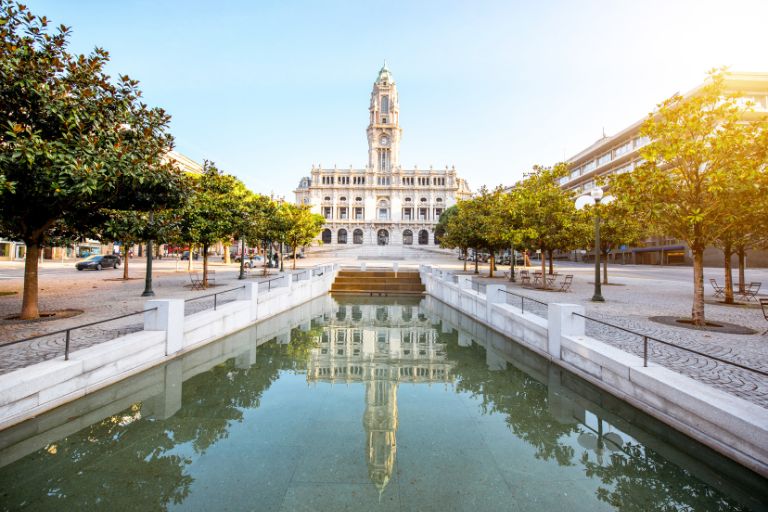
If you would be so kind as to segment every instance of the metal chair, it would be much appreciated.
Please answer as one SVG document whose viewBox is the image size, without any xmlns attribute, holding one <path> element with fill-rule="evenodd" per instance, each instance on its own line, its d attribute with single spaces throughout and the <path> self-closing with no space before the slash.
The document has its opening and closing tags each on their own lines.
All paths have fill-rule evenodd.
<svg viewBox="0 0 768 512">
<path fill-rule="evenodd" d="M 714 297 L 720 297 L 724 295 L 725 289 L 717 284 L 716 280 L 714 279 L 710 279 L 710 283 L 713 288 L 715 292 Z"/>
<path fill-rule="evenodd" d="M 751 282 L 747 288 L 739 295 L 747 301 L 757 300 L 756 296 L 761 286 L 761 282 Z"/>
<path fill-rule="evenodd" d="M 521 286 L 526 287 L 527 287 L 531 286 L 531 282 L 530 275 L 528 270 L 521 270 L 520 273 Z"/>
<path fill-rule="evenodd" d="M 202 281 L 198 272 L 190 272 L 189 274 L 192 287 L 192 290 L 200 290 L 204 289 L 204 287 Z"/>
<path fill-rule="evenodd" d="M 768 298 L 760 298 L 759 301 L 764 317 L 768 322 Z M 768 334 L 768 329 L 761 334 L 764 335 Z"/>
<path fill-rule="evenodd" d="M 571 286 L 574 275 L 565 275 L 564 280 L 560 283 L 560 287 L 558 291 L 563 292 L 568 292 Z"/>
</svg>

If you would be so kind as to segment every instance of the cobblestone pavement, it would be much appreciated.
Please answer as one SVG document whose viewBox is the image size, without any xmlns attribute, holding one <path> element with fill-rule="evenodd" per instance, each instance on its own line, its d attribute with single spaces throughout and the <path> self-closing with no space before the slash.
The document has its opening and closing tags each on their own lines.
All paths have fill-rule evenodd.
<svg viewBox="0 0 768 512">
<path fill-rule="evenodd" d="M 757 306 L 726 306 L 713 302 L 710 286 L 705 284 L 707 320 L 728 322 L 752 328 L 758 333 L 751 335 L 723 334 L 675 327 L 652 322 L 647 318 L 659 315 L 690 316 L 692 281 L 692 269 L 685 267 L 615 266 L 609 269 L 610 285 L 603 286 L 604 303 L 591 303 L 593 287 L 593 266 L 560 263 L 555 270 L 561 274 L 570 273 L 575 275 L 571 292 L 563 293 L 524 289 L 514 283 L 507 283 L 509 291 L 544 302 L 565 302 L 585 305 L 587 315 L 661 340 L 768 372 L 768 336 L 760 335 L 768 326 Z M 144 268 L 141 262 L 131 260 L 131 281 L 112 280 L 121 276 L 122 271 L 75 272 L 72 263 L 62 264 L 46 262 L 42 267 L 40 281 L 40 310 L 72 308 L 85 310 L 83 314 L 72 318 L 46 322 L 16 323 L 0 320 L 0 343 L 141 310 L 146 299 L 142 298 Z M 650 363 L 661 365 L 764 407 L 768 407 L 768 378 L 679 349 L 650 342 Z M 157 298 L 189 298 L 237 286 L 237 265 L 214 264 L 217 280 L 213 290 L 191 292 L 185 263 L 177 269 L 174 261 L 155 262 L 154 288 Z M 0 349 L 0 374 L 8 371 L 63 354 L 63 336 Z M 123 320 L 75 331 L 72 336 L 72 350 L 82 348 L 140 329 L 141 317 L 130 317 Z M 18 291 L 18 295 L 0 296 L 0 319 L 20 310 L 21 264 L 0 261 L 0 291 Z M 587 334 L 626 351 L 642 356 L 642 337 L 587 321 Z M 431 264 L 462 273 L 462 262 L 439 251 L 425 252 L 421 256 L 398 262 L 401 267 Z M 304 267 L 336 261 L 345 264 L 361 264 L 355 257 L 338 258 L 331 253 L 319 253 L 299 262 Z M 768 289 L 768 269 L 747 269 L 747 281 L 761 281 Z M 185 313 L 189 314 L 212 306 L 212 298 L 187 303 Z M 546 314 L 546 307 L 526 299 L 525 310 L 542 316 Z M 722 283 L 722 270 L 708 267 L 705 271 L 705 283 L 711 276 Z M 369 268 L 392 263 L 365 258 Z M 502 276 L 492 279 L 481 277 L 482 282 L 508 282 Z M 487 265 L 481 265 L 481 276 L 487 276 Z M 510 304 L 520 299 L 508 298 Z"/>
<path fill-rule="evenodd" d="M 643 335 L 762 371 L 768 373 L 768 337 L 761 334 L 768 327 L 758 306 L 754 304 L 727 306 L 714 301 L 710 284 L 705 285 L 705 312 L 707 320 L 727 322 L 751 328 L 757 333 L 749 335 L 727 334 L 689 329 L 661 324 L 648 319 L 653 316 L 671 316 L 690 317 L 692 297 L 692 269 L 679 267 L 616 266 L 609 270 L 609 285 L 603 285 L 602 294 L 606 301 L 602 303 L 591 302 L 594 286 L 593 267 L 575 264 L 561 265 L 555 270 L 561 274 L 570 273 L 576 275 L 570 292 L 564 293 L 527 289 L 515 283 L 506 284 L 509 291 L 545 302 L 561 302 L 581 304 L 585 306 L 587 316 L 631 330 L 641 335 L 633 334 L 588 320 L 585 324 L 586 334 L 637 356 L 643 357 Z M 761 406 L 768 408 L 768 377 L 681 349 L 651 340 L 649 344 L 649 364 L 658 364 Z M 768 269 L 747 269 L 747 281 L 759 281 L 768 284 Z M 530 301 L 525 301 L 525 310 L 545 317 L 545 308 Z M 722 283 L 722 269 L 707 268 L 705 272 L 705 283 L 712 277 Z M 519 299 L 511 297 L 506 301 L 519 307 Z M 497 278 L 492 280 L 485 277 L 480 280 L 487 282 L 502 282 Z M 487 276 L 487 269 L 480 275 Z"/>
</svg>

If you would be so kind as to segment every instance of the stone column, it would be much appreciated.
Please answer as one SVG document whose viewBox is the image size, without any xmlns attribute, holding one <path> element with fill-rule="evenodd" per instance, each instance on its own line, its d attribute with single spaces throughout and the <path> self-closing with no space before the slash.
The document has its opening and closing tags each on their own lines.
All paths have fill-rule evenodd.
<svg viewBox="0 0 768 512">
<path fill-rule="evenodd" d="M 166 355 L 174 354 L 183 348 L 184 334 L 184 301 L 181 299 L 156 299 L 145 302 L 144 325 L 144 331 L 166 331 Z"/>
<path fill-rule="evenodd" d="M 561 359 L 560 349 L 562 336 L 584 336 L 585 330 L 585 322 L 583 317 L 574 315 L 573 313 L 584 315 L 585 310 L 582 305 L 574 304 L 556 304 L 550 303 L 548 307 L 548 352 L 554 358 Z"/>
</svg>

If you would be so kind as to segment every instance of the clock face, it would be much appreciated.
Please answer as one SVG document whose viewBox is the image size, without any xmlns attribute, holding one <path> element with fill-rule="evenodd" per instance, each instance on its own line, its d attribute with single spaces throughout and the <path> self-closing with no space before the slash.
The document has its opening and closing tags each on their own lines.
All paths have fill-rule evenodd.
<svg viewBox="0 0 768 512">
<path fill-rule="evenodd" d="M 384 136 L 380 138 L 380 141 L 381 145 L 386 146 L 389 144 L 389 140 L 388 137 Z"/>
</svg>

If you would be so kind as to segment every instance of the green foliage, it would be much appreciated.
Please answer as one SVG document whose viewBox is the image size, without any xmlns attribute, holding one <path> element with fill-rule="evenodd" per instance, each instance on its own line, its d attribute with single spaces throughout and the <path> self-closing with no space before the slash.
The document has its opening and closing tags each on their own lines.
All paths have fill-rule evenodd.
<svg viewBox="0 0 768 512">
<path fill-rule="evenodd" d="M 28 246 L 22 318 L 38 317 L 36 268 L 31 262 L 39 253 L 39 248 L 59 232 L 71 236 L 88 233 L 102 222 L 101 209 L 147 211 L 159 204 L 172 203 L 178 195 L 181 178 L 164 156 L 174 143 L 167 129 L 170 118 L 163 110 L 149 107 L 140 101 L 138 82 L 122 74 L 115 80 L 104 72 L 110 56 L 99 47 L 89 55 L 72 55 L 67 49 L 70 30 L 63 25 L 51 31 L 47 18 L 33 15 L 22 5 L 0 0 L 0 171 L 0 228 L 2 236 L 23 240 Z"/>
<path fill-rule="evenodd" d="M 291 246 L 293 250 L 293 268 L 296 269 L 296 253 L 298 248 L 308 245 L 319 235 L 323 228 L 325 221 L 324 216 L 317 214 L 313 214 L 308 206 L 289 203 L 282 203 L 278 209 L 276 223 L 278 230 L 277 234 L 278 240 Z"/>
<path fill-rule="evenodd" d="M 652 141 L 640 151 L 645 162 L 632 172 L 613 177 L 611 189 L 630 209 L 630 214 L 655 231 L 685 241 L 691 249 L 694 258 L 694 298 L 692 308 L 692 320 L 699 325 L 704 325 L 703 280 L 703 250 L 734 230 L 743 220 L 738 211 L 752 208 L 754 185 L 764 179 L 767 158 L 764 143 L 765 124 L 746 120 L 736 96 L 725 92 L 725 70 L 711 72 L 709 82 L 691 97 L 676 95 L 664 101 L 643 125 L 641 132 Z"/>
</svg>

